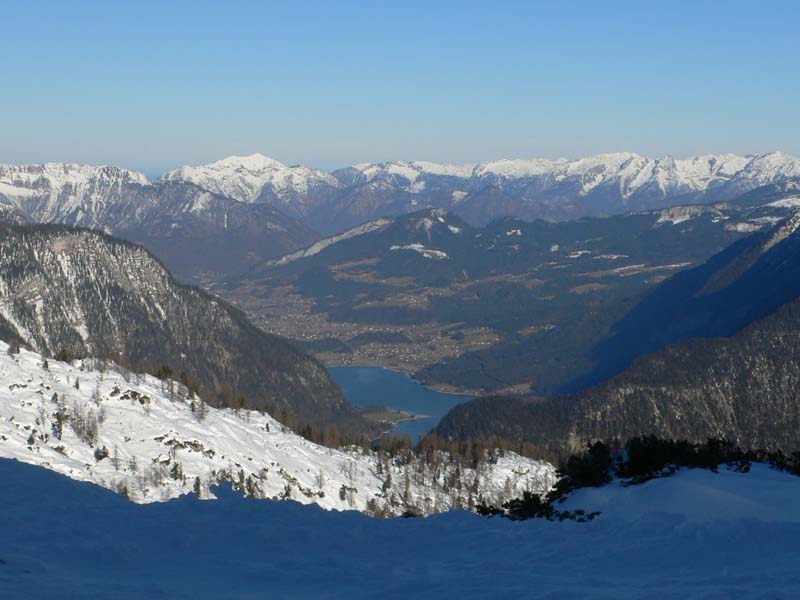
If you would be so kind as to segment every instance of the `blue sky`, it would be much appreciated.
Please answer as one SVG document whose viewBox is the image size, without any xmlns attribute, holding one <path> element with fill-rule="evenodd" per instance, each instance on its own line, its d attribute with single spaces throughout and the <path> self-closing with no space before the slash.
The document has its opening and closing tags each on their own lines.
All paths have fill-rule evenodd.
<svg viewBox="0 0 800 600">
<path fill-rule="evenodd" d="M 234 153 L 262 152 L 288 163 L 301 163 L 330 169 L 356 162 L 414 158 L 441 161 L 476 161 L 502 157 L 575 156 L 605 151 L 630 150 L 645 154 L 682 156 L 710 152 L 758 153 L 777 149 L 800 156 L 800 120 L 796 114 L 800 92 L 800 3 L 796 2 L 588 2 L 293 2 L 49 2 L 0 0 L 0 162 L 68 161 L 118 164 L 156 173 L 179 164 L 205 162 Z"/>
</svg>

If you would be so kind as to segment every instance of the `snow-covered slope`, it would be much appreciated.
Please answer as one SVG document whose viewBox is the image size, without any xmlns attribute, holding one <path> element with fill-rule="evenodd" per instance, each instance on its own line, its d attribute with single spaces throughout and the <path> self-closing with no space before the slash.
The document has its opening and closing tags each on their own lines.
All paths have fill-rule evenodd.
<svg viewBox="0 0 800 600">
<path fill-rule="evenodd" d="M 410 244 L 401 246 L 399 245 L 394 245 L 390 247 L 390 251 L 411 251 L 416 252 L 427 258 L 437 260 L 445 260 L 449 258 L 448 254 L 445 252 L 428 248 L 419 243 Z"/>
<path fill-rule="evenodd" d="M 498 503 L 527 491 L 544 492 L 556 482 L 553 465 L 507 453 L 482 462 L 474 470 L 457 464 L 442 454 L 437 460 L 427 464 L 416 458 L 393 458 L 364 450 L 340 451 L 316 445 L 291 432 L 265 413 L 209 408 L 198 397 L 190 398 L 184 387 L 147 376 L 126 374 L 113 365 L 104 366 L 92 360 L 68 363 L 49 360 L 47 365 L 41 355 L 24 350 L 12 355 L 5 343 L 0 342 L 0 456 L 40 465 L 79 480 L 90 481 L 113 490 L 123 492 L 136 502 L 161 501 L 199 489 L 202 497 L 210 497 L 209 484 L 230 479 L 256 498 L 287 498 L 340 510 L 382 511 L 395 515 L 411 509 L 426 514 L 475 505 L 481 499 Z"/>
<path fill-rule="evenodd" d="M 800 524 L 800 503 L 796 502 L 800 494 L 800 477 L 790 475 L 762 463 L 754 463 L 746 474 L 722 465 L 717 473 L 702 469 L 681 469 L 676 475 L 653 479 L 645 484 L 628 487 L 618 479 L 607 486 L 581 489 L 571 494 L 563 504 L 559 504 L 559 510 L 585 509 L 602 512 L 603 518 L 621 521 L 635 522 L 655 513 L 679 515 L 690 522 L 706 522 L 718 520 L 757 519 L 762 522 L 790 522 Z"/>
<path fill-rule="evenodd" d="M 800 537 L 800 479 L 756 465 L 750 473 L 687 471 L 638 486 L 588 489 L 569 500 L 569 508 L 603 512 L 589 523 L 537 521 L 516 522 L 455 512 L 424 519 L 375 520 L 356 513 L 334 513 L 292 503 L 246 501 L 223 489 L 217 502 L 202 502 L 189 498 L 158 505 L 137 506 L 105 491 L 12 461 L 0 461 L 0 530 L 4 536 L 0 554 L 0 584 L 4 598 L 170 598 L 175 600 L 260 597 L 291 598 L 569 598 L 674 598 L 684 600 L 704 598 L 794 598 L 800 595 L 797 548 Z"/>
<path fill-rule="evenodd" d="M 348 230 L 340 234 L 322 239 L 307 248 L 284 256 L 277 260 L 267 262 L 265 266 L 274 266 L 287 264 L 291 262 L 318 254 L 330 246 L 334 245 L 342 241 L 382 229 L 392 223 L 392 219 L 377 219 Z"/>
<path fill-rule="evenodd" d="M 254 154 L 247 156 L 231 156 L 206 165 L 196 166 L 184 166 L 161 175 L 160 181 L 173 181 L 190 182 L 204 189 L 244 202 L 250 203 L 262 200 L 287 207 L 290 212 L 303 213 L 308 200 L 318 193 L 336 189 L 341 186 L 340 182 L 330 174 L 323 171 L 302 166 L 289 166 L 261 154 Z"/>
<path fill-rule="evenodd" d="M 711 215 L 718 220 L 722 220 L 730 218 L 725 212 L 718 207 L 710 205 L 681 205 L 667 208 L 657 211 L 658 215 L 656 226 L 661 224 L 668 223 L 675 225 L 691 220 L 703 215 Z"/>
</svg>

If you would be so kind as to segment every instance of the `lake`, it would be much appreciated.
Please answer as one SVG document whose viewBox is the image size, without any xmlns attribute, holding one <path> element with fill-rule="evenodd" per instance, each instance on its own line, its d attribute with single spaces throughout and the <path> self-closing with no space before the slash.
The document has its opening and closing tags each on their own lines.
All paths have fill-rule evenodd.
<svg viewBox="0 0 800 600">
<path fill-rule="evenodd" d="M 470 400 L 471 396 L 444 393 L 429 389 L 416 382 L 406 374 L 378 367 L 350 366 L 329 368 L 332 378 L 341 388 L 346 398 L 355 406 L 381 406 L 418 415 L 426 415 L 422 418 L 399 422 L 394 433 L 408 433 L 415 443 L 419 436 L 429 432 L 453 406 Z"/>
</svg>

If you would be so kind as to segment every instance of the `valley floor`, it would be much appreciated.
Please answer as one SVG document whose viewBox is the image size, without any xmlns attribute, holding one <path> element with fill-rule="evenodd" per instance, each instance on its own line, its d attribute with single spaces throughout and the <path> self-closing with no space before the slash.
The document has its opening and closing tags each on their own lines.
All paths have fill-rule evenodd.
<svg viewBox="0 0 800 600">
<path fill-rule="evenodd" d="M 212 280 L 201 280 L 195 283 L 223 297 L 244 311 L 253 322 L 265 332 L 294 340 L 328 367 L 351 366 L 372 366 L 395 370 L 417 377 L 421 371 L 442 361 L 494 346 L 502 340 L 491 328 L 480 326 L 470 327 L 463 323 L 438 322 L 434 321 L 400 325 L 336 321 L 315 309 L 314 302 L 281 286 L 261 286 L 250 282 L 233 291 L 214 285 Z M 477 395 L 483 390 L 479 387 L 432 379 L 424 382 L 426 386 L 441 392 Z M 529 390 L 527 383 L 497 388 L 496 393 L 523 393 Z M 455 340 L 448 332 L 455 325 L 462 334 Z"/>
<path fill-rule="evenodd" d="M 186 497 L 166 503 L 136 505 L 104 489 L 15 461 L 0 460 L 0 589 L 4 598 L 295 598 L 299 597 L 620 598 L 793 598 L 800 593 L 800 479 L 756 464 L 750 473 L 683 471 L 674 476 L 626 488 L 616 485 L 577 492 L 563 507 L 602 511 L 601 516 L 589 523 L 534 521 L 518 522 L 454 512 L 424 519 L 375 520 L 357 513 L 336 513 L 290 502 L 250 501 L 220 491 L 217 502 Z"/>
</svg>

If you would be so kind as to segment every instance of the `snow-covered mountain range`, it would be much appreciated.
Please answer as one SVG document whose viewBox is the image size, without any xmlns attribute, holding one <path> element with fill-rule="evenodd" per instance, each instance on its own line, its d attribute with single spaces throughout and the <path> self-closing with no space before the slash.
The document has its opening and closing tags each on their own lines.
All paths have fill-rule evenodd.
<svg viewBox="0 0 800 600">
<path fill-rule="evenodd" d="M 384 202 L 371 216 L 384 216 L 383 206 L 396 213 L 407 212 L 430 206 L 451 210 L 474 224 L 483 224 L 502 215 L 526 218 L 566 219 L 592 215 L 600 216 L 635 210 L 658 208 L 676 204 L 727 200 L 760 186 L 800 176 L 800 160 L 779 152 L 754 156 L 739 156 L 731 154 L 697 156 L 686 159 L 663 158 L 655 159 L 623 152 L 572 160 L 564 159 L 499 160 L 470 165 L 452 165 L 413 161 L 358 165 L 333 173 L 351 189 L 350 197 L 368 199 L 378 197 Z M 343 214 L 333 214 L 326 217 L 336 223 L 350 212 L 358 215 L 357 202 L 339 206 Z"/>
<path fill-rule="evenodd" d="M 634 153 L 619 152 L 578 159 L 501 160 L 459 165 L 419 161 L 360 164 L 330 173 L 302 166 L 289 166 L 263 155 L 233 156 L 205 165 L 179 167 L 150 182 L 143 174 L 119 168 L 54 163 L 24 166 L 0 165 L 0 213 L 7 218 L 64 223 L 102 229 L 145 244 L 163 256 L 171 267 L 188 276 L 245 267 L 305 247 L 323 235 L 333 235 L 376 218 L 397 216 L 428 207 L 447 209 L 478 226 L 504 216 L 561 220 L 591 215 L 598 216 L 684 204 L 730 200 L 757 187 L 800 179 L 800 159 L 778 152 L 754 156 L 706 155 L 684 159 L 644 157 Z M 216 252 L 203 252 L 210 244 Z"/>
<path fill-rule="evenodd" d="M 663 207 L 677 203 L 727 200 L 757 187 L 800 176 L 800 160 L 779 152 L 753 156 L 740 156 L 732 154 L 708 155 L 679 159 L 668 157 L 653 159 L 633 153 L 619 152 L 572 160 L 564 159 L 497 160 L 475 164 L 447 164 L 422 161 L 366 163 L 335 171 L 332 176 L 322 171 L 300 167 L 289 167 L 262 155 L 229 158 L 204 166 L 180 168 L 161 177 L 173 181 L 187 181 L 205 189 L 250 202 L 261 201 L 270 202 L 326 235 L 377 217 L 394 216 L 426 207 L 447 208 L 477 225 L 502 216 L 560 219 Z"/>
<path fill-rule="evenodd" d="M 136 502 L 161 501 L 194 491 L 203 498 L 213 497 L 208 486 L 224 480 L 231 480 L 246 493 L 255 498 L 291 499 L 307 504 L 312 502 L 328 509 L 365 511 L 393 516 L 408 511 L 429 514 L 450 509 L 474 507 L 479 501 L 498 503 L 528 491 L 543 493 L 557 481 L 553 465 L 506 452 L 479 462 L 477 468 L 462 465 L 442 453 L 436 461 L 389 455 L 360 449 L 336 450 L 319 446 L 294 433 L 263 412 L 211 408 L 177 382 L 168 383 L 90 359 L 68 363 L 56 361 L 24 349 L 15 354 L 4 341 L 0 344 L 0 456 L 46 467 L 75 479 L 89 481 L 127 495 Z"/>
<path fill-rule="evenodd" d="M 43 165 L 22 166 L 0 165 L 0 219 L 21 222 L 69 224 L 106 231 L 145 245 L 157 253 L 180 277 L 189 278 L 207 273 L 228 272 L 246 268 L 250 264 L 295 250 L 316 240 L 317 234 L 301 223 L 267 203 L 254 204 L 239 202 L 187 182 L 149 181 L 143 174 L 114 167 L 51 163 Z"/>
<path fill-rule="evenodd" d="M 377 195 L 388 190 L 419 196 L 429 202 L 434 191 L 445 192 L 453 207 L 463 203 L 472 195 L 491 186 L 528 204 L 577 209 L 583 203 L 589 207 L 604 197 L 595 209 L 613 213 L 619 208 L 649 208 L 667 199 L 710 194 L 716 201 L 760 186 L 800 176 L 800 159 L 778 152 L 752 156 L 728 154 L 695 156 L 685 159 L 643 157 L 634 153 L 618 152 L 577 159 L 498 160 L 474 164 L 445 164 L 422 161 L 371 163 L 360 164 L 330 173 L 302 166 L 289 166 L 263 155 L 233 156 L 205 165 L 180 167 L 151 182 L 141 173 L 119 168 L 54 163 L 22 166 L 0 165 L 0 197 L 11 203 L 37 221 L 55 221 L 101 227 L 103 211 L 122 202 L 130 188 L 158 187 L 167 183 L 183 183 L 244 203 L 269 203 L 295 216 L 305 217 L 322 206 L 342 203 L 342 199 L 363 195 L 365 186 Z M 184 205 L 183 210 L 197 212 L 207 204 L 207 197 Z"/>
<path fill-rule="evenodd" d="M 753 156 L 740 156 L 732 154 L 708 155 L 677 159 L 668 156 L 660 159 L 647 158 L 634 153 L 621 152 L 598 155 L 574 160 L 562 159 L 499 160 L 475 164 L 454 165 L 415 161 L 357 165 L 350 168 L 362 175 L 351 179 L 352 183 L 391 180 L 405 184 L 406 189 L 420 191 L 425 188 L 424 177 L 447 177 L 471 181 L 469 187 L 474 187 L 477 182 L 516 182 L 524 180 L 538 180 L 542 191 L 570 183 L 580 196 L 587 196 L 600 187 L 610 185 L 617 189 L 622 198 L 630 198 L 641 192 L 654 189 L 667 196 L 706 191 L 733 181 L 744 187 L 762 185 L 790 177 L 800 176 L 800 160 L 779 152 Z"/>
</svg>

